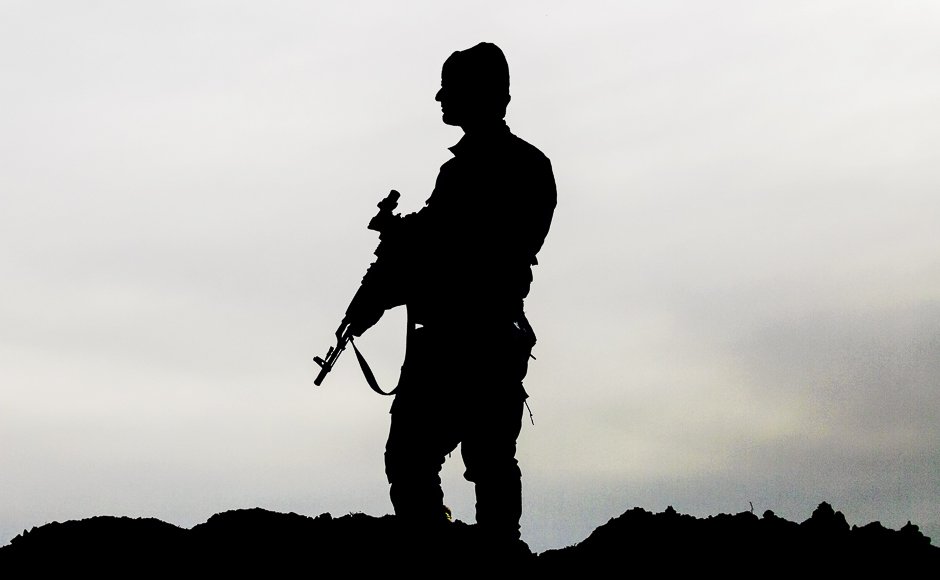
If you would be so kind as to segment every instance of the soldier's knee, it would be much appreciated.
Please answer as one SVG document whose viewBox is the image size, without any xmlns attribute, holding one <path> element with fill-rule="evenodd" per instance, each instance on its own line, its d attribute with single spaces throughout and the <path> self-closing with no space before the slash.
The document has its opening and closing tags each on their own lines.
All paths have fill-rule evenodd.
<svg viewBox="0 0 940 580">
<path fill-rule="evenodd" d="M 444 458 L 430 455 L 424 456 L 415 453 L 411 450 L 398 447 L 388 446 L 385 452 L 385 471 L 389 484 L 404 481 L 415 481 L 440 482 L 439 474 L 443 466 Z"/>
<path fill-rule="evenodd" d="M 516 458 L 493 459 L 486 461 L 464 461 L 467 467 L 464 474 L 466 480 L 476 483 L 484 483 L 492 481 L 499 481 L 520 480 L 522 475 Z"/>
</svg>

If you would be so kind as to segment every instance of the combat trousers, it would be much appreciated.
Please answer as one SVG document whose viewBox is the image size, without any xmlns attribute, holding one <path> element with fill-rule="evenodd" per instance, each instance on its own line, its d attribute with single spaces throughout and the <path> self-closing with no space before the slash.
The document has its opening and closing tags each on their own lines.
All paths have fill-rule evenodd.
<svg viewBox="0 0 940 580">
<path fill-rule="evenodd" d="M 444 521 L 444 506 L 440 472 L 446 457 L 459 445 L 466 469 L 464 477 L 476 485 L 476 519 L 479 530 L 495 538 L 516 539 L 520 537 L 519 522 L 522 510 L 521 473 L 515 456 L 517 439 L 521 429 L 525 396 L 516 362 L 519 357 L 509 349 L 497 349 L 489 364 L 465 364 L 455 352 L 452 343 L 430 335 L 421 337 L 419 330 L 416 336 L 409 335 L 408 353 L 392 412 L 391 426 L 385 452 L 386 474 L 391 485 L 390 494 L 396 514 L 405 521 L 420 525 L 438 525 Z"/>
</svg>

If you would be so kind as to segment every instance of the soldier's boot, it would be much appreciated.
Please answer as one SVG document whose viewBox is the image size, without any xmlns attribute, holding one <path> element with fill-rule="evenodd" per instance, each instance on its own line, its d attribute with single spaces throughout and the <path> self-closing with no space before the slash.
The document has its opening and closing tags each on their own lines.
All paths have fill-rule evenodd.
<svg viewBox="0 0 940 580">
<path fill-rule="evenodd" d="M 522 494 L 521 475 L 517 466 L 513 465 L 513 469 L 504 477 L 498 479 L 486 477 L 476 482 L 476 522 L 481 533 L 496 540 L 514 541 L 520 539 L 520 522 L 522 511 Z"/>
</svg>

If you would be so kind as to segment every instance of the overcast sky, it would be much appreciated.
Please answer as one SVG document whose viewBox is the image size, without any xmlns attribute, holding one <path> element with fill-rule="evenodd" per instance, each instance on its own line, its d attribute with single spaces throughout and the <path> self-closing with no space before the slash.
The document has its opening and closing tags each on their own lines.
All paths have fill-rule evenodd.
<svg viewBox="0 0 940 580">
<path fill-rule="evenodd" d="M 420 209 L 461 131 L 442 124 L 434 97 L 445 57 L 484 40 L 501 45 L 510 63 L 512 99 L 507 120 L 514 133 L 539 147 L 553 162 L 560 198 L 526 307 L 539 339 L 526 384 L 536 425 L 524 424 L 518 454 L 525 478 L 523 536 L 536 551 L 580 542 L 590 530 L 634 506 L 704 515 L 753 509 L 801 521 L 827 500 L 852 523 L 918 524 L 937 544 L 940 534 L 940 3 L 930 1 L 390 2 L 2 1 L 0 12 L 0 546 L 35 524 L 108 514 L 155 517 L 187 528 L 227 509 L 256 507 L 307 514 L 390 513 L 382 460 L 391 403 L 368 390 L 351 355 L 318 387 L 313 356 L 323 354 L 378 240 L 364 227 L 389 188 L 401 190 L 403 211 Z M 385 385 L 394 385 L 404 349 L 404 312 L 393 311 L 359 343 Z M 446 501 L 460 519 L 473 521 L 473 494 L 456 453 L 444 467 Z"/>
</svg>

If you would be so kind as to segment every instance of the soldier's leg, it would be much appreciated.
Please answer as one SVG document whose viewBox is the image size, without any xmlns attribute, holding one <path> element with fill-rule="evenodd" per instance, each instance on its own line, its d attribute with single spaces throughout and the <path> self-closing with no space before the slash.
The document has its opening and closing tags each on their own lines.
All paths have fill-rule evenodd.
<svg viewBox="0 0 940 580">
<path fill-rule="evenodd" d="M 495 539 L 518 540 L 520 536 L 520 521 L 522 510 L 522 496 L 521 473 L 515 456 L 517 439 L 521 429 L 524 402 L 522 398 L 502 397 L 503 400 L 482 401 L 477 410 L 474 425 L 469 428 L 461 444 L 461 452 L 466 467 L 465 478 L 475 484 L 476 496 L 476 520 L 480 530 Z"/>
<path fill-rule="evenodd" d="M 447 423 L 445 409 L 431 408 L 419 401 L 397 401 L 392 413 L 391 427 L 385 453 L 386 474 L 390 485 L 390 496 L 396 515 L 409 524 L 424 525 L 434 525 L 445 522 L 440 473 L 446 455 L 456 448 L 458 439 L 453 427 Z"/>
</svg>

